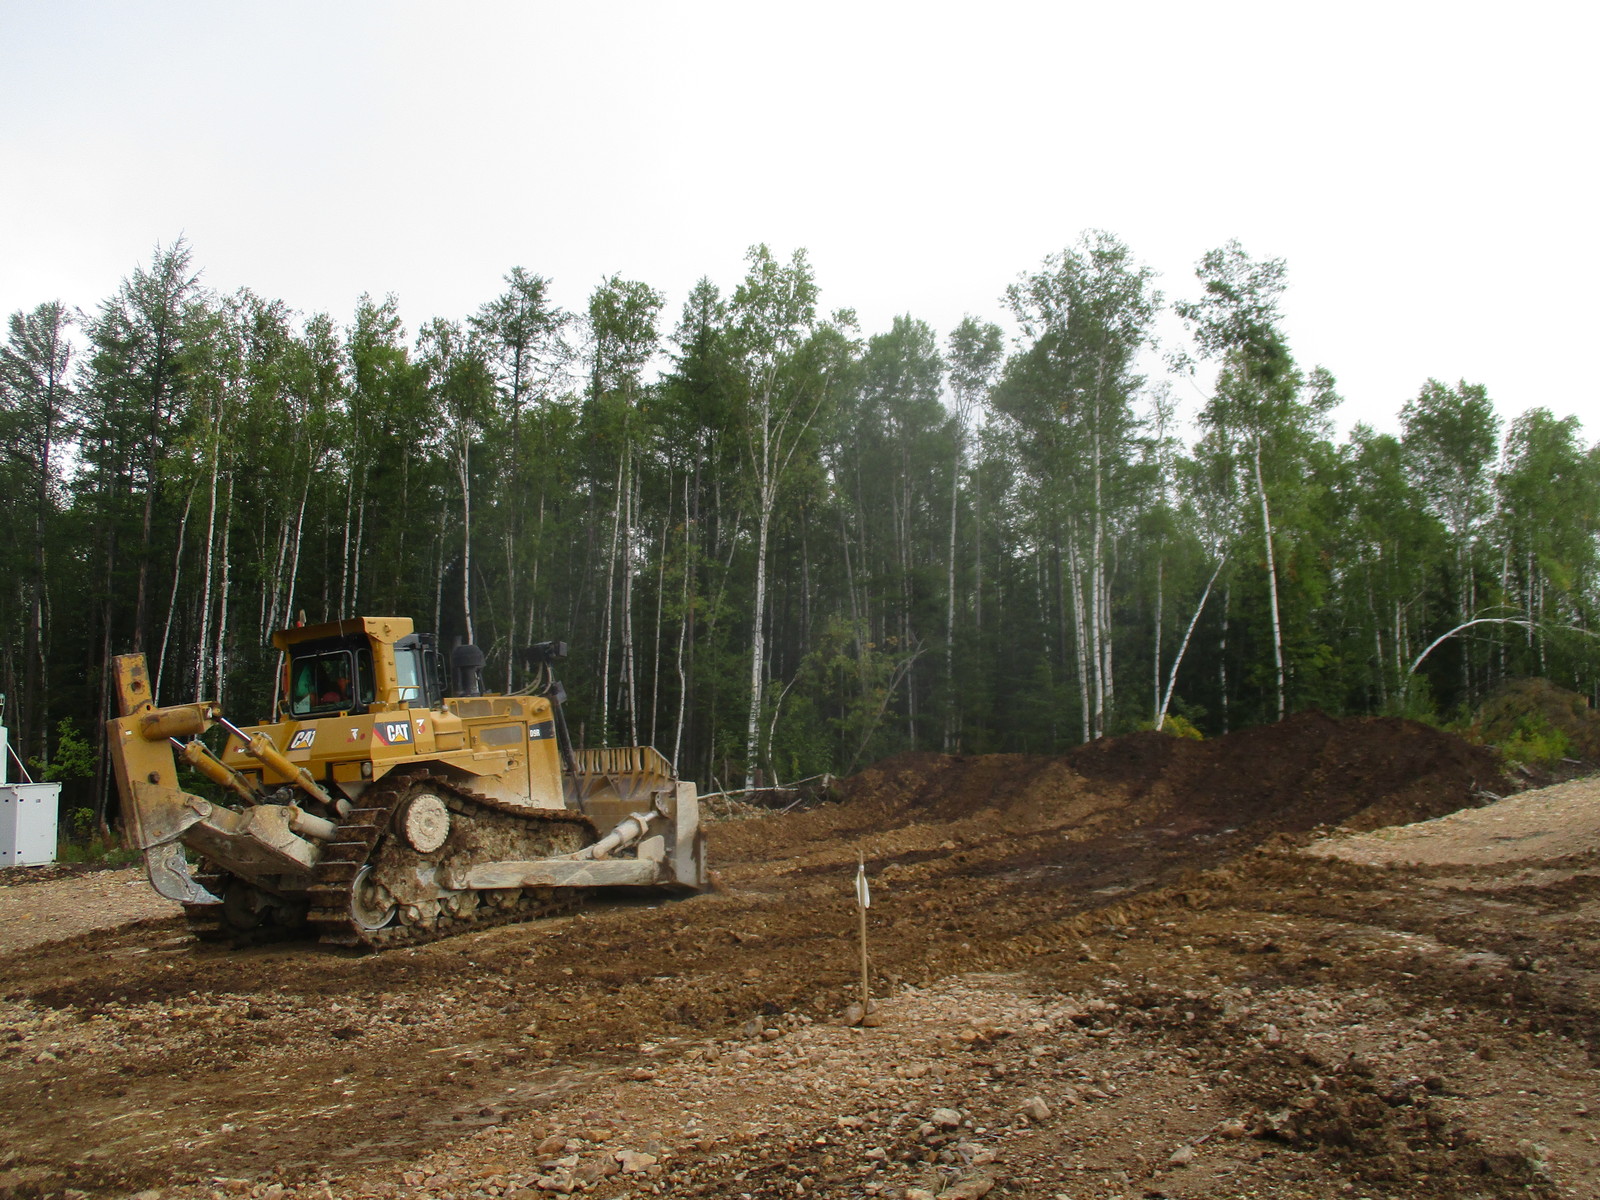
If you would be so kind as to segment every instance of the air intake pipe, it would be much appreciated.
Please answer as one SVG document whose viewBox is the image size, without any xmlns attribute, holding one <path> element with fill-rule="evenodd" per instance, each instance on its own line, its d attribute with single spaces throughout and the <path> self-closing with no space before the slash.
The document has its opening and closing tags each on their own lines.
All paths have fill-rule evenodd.
<svg viewBox="0 0 1600 1200">
<path fill-rule="evenodd" d="M 467 643 L 453 647 L 451 654 L 451 668 L 456 695 L 464 697 L 474 697 L 482 695 L 481 673 L 486 659 L 483 653 L 475 644 Z"/>
</svg>

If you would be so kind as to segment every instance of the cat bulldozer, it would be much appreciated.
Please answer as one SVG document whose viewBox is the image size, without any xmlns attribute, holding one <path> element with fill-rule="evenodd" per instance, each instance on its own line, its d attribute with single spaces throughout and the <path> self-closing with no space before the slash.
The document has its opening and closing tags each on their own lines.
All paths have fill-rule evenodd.
<svg viewBox="0 0 1600 1200">
<path fill-rule="evenodd" d="M 120 715 L 107 726 L 126 833 L 143 855 L 150 883 L 163 895 L 182 902 L 197 935 L 241 945 L 311 927 L 324 942 L 367 949 L 410 943 L 564 910 L 593 888 L 700 890 L 707 881 L 696 791 L 650 746 L 575 750 L 566 731 L 554 666 L 566 653 L 563 643 L 544 643 L 526 652 L 535 685 L 510 695 L 482 691 L 482 653 L 469 643 L 452 650 L 448 696 L 439 649 L 405 617 L 363 617 L 279 631 L 272 639 L 283 659 L 270 721 L 245 729 L 230 724 L 212 703 L 155 706 L 145 658 L 137 653 L 114 660 Z M 180 787 L 179 760 L 212 783 L 210 799 Z M 218 751 L 200 736 L 218 725 L 228 732 Z"/>
</svg>

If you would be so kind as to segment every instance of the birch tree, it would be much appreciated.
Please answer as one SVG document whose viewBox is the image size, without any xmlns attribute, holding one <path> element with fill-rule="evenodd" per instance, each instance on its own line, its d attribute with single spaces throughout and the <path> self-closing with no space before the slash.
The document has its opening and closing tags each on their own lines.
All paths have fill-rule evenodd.
<svg viewBox="0 0 1600 1200">
<path fill-rule="evenodd" d="M 27 497 L 31 568 L 16 575 L 23 591 L 25 616 L 23 687 L 15 743 L 42 760 L 48 759 L 45 719 L 49 632 L 47 628 L 48 530 L 56 509 L 61 470 L 57 447 L 68 438 L 72 391 L 70 371 L 74 350 L 68 335 L 74 319 L 64 304 L 56 300 L 9 316 L 7 341 L 0 349 L 0 410 L 4 415 L 5 454 L 20 470 L 8 473 L 21 485 L 12 496 Z"/>
<path fill-rule="evenodd" d="M 612 520 L 611 552 L 608 556 L 601 674 L 603 697 L 609 699 L 613 603 L 620 607 L 620 694 L 627 720 L 626 735 L 630 744 L 638 743 L 638 680 L 634 623 L 635 530 L 637 499 L 636 456 L 645 431 L 639 409 L 643 386 L 639 376 L 656 351 L 659 339 L 657 321 L 665 297 L 645 284 L 612 276 L 591 295 L 588 312 L 591 355 L 591 399 L 616 448 L 617 469 Z M 610 728 L 610 705 L 602 699 L 602 728 Z M 620 573 L 620 597 L 615 585 Z"/>
<path fill-rule="evenodd" d="M 732 296 L 730 338 L 737 361 L 741 430 L 750 469 L 756 528 L 754 593 L 751 608 L 750 692 L 746 736 L 745 787 L 754 787 L 761 760 L 761 737 L 767 645 L 768 554 L 773 514 L 798 452 L 805 443 L 825 395 L 825 381 L 806 369 L 805 345 L 816 330 L 817 289 L 805 250 L 796 250 L 787 264 L 779 262 L 764 244 L 747 252 L 748 272 Z"/>
<path fill-rule="evenodd" d="M 1498 448 L 1500 423 L 1484 387 L 1461 382 L 1453 388 L 1431 379 L 1401 410 L 1402 446 L 1428 508 L 1440 521 L 1449 537 L 1454 579 L 1453 597 L 1455 604 L 1452 625 L 1477 616 L 1476 542 L 1493 509 L 1493 484 Z M 1471 700 L 1473 666 L 1470 641 L 1461 646 L 1459 684 L 1463 704 Z"/>
<path fill-rule="evenodd" d="M 137 421 L 131 468 L 138 512 L 135 595 L 132 628 L 133 649 L 142 649 L 149 632 L 152 595 L 156 588 L 158 511 L 164 503 L 162 468 L 168 446 L 178 433 L 185 418 L 190 356 L 204 302 L 188 244 L 181 238 L 167 248 L 157 247 L 148 268 L 135 268 L 89 326 L 92 384 L 104 402 L 103 412 L 118 425 Z"/>
<path fill-rule="evenodd" d="M 1316 372 L 1309 387 L 1295 363 L 1282 332 L 1279 302 L 1285 286 L 1286 265 L 1279 259 L 1256 261 L 1235 241 L 1205 254 L 1195 272 L 1203 287 L 1201 298 L 1176 305 L 1203 354 L 1220 365 L 1215 387 L 1199 419 L 1210 449 L 1223 470 L 1243 480 L 1242 491 L 1253 493 L 1260 524 L 1270 622 L 1276 719 L 1287 715 L 1288 693 L 1279 558 L 1269 479 L 1289 490 L 1304 476 L 1305 453 L 1312 438 L 1324 428 L 1326 411 L 1337 401 L 1330 376 Z"/>
<path fill-rule="evenodd" d="M 439 414 L 443 444 L 459 489 L 460 513 L 460 570 L 463 631 L 468 644 L 477 641 L 473 605 L 473 450 L 482 437 L 483 424 L 492 411 L 492 381 L 485 348 L 461 324 L 437 318 L 425 325 L 419 337 L 419 364 L 426 375 L 428 390 Z"/>
<path fill-rule="evenodd" d="M 1348 689 L 1364 693 L 1375 710 L 1387 711 L 1408 695 L 1405 666 L 1417 652 L 1419 638 L 1439 621 L 1430 611 L 1441 566 L 1451 557 L 1450 537 L 1419 484 L 1419 465 L 1399 439 L 1357 424 L 1342 451 L 1347 470 L 1339 496 L 1331 501 L 1340 509 L 1335 541 L 1328 547 L 1341 561 L 1337 591 L 1326 617 L 1335 626 L 1329 641 L 1345 641 L 1352 661 L 1347 665 Z M 1454 605 L 1444 606 L 1445 616 L 1454 616 Z"/>
<path fill-rule="evenodd" d="M 1566 625 L 1589 631 L 1600 625 L 1600 537 L 1600 445 L 1584 447 L 1577 417 L 1558 418 L 1546 408 L 1533 408 L 1517 417 L 1510 426 L 1496 485 L 1503 554 L 1503 600 L 1509 608 L 1522 610 L 1520 653 L 1510 659 L 1525 672 L 1550 676 L 1552 629 Z"/>
<path fill-rule="evenodd" d="M 908 315 L 895 318 L 889 331 L 867 338 L 848 396 L 834 409 L 842 442 L 834 456 L 838 501 L 848 516 L 856 581 L 861 589 L 861 608 L 851 599 L 858 659 L 863 641 L 891 648 L 894 658 L 907 664 L 898 689 L 905 745 L 918 745 L 920 712 L 928 703 L 914 662 L 927 650 L 930 634 L 942 624 L 928 582 L 942 548 L 942 502 L 951 440 L 950 419 L 940 400 L 943 367 L 933 329 Z"/>
<path fill-rule="evenodd" d="M 411 357 L 395 296 L 377 302 L 363 295 L 345 342 L 349 361 L 348 428 L 344 431 L 342 448 L 347 460 L 342 521 L 334 525 L 340 544 L 340 613 L 345 616 L 373 605 L 391 608 L 400 603 L 424 612 L 449 564 L 444 562 L 416 575 L 395 571 L 394 564 L 407 560 L 408 548 L 434 548 L 443 514 L 435 502 L 453 492 L 458 503 L 462 493 L 449 457 L 435 453 L 441 446 L 441 415 L 429 390 L 429 373 Z M 380 571 L 362 576 L 367 559 L 383 564 Z"/>
<path fill-rule="evenodd" d="M 486 448 L 500 460 L 495 473 L 510 501 L 501 527 L 502 551 L 505 559 L 509 640 L 514 650 L 531 638 L 535 594 L 522 595 L 519 584 L 526 573 L 532 593 L 537 589 L 548 478 L 536 452 L 539 428 L 526 419 L 529 406 L 549 402 L 560 387 L 573 352 L 565 336 L 573 318 L 550 299 L 550 280 L 517 266 L 505 277 L 506 291 L 480 307 L 469 323 L 487 352 L 496 383 L 499 437 L 497 446 Z M 534 506 L 535 536 L 526 537 L 529 490 L 538 492 Z M 507 655 L 505 690 L 514 688 L 517 653 Z"/>
<path fill-rule="evenodd" d="M 1126 532 L 1137 497 L 1131 485 L 1140 427 L 1131 403 L 1144 381 L 1135 368 L 1161 302 L 1150 270 L 1136 263 L 1127 247 L 1107 233 L 1087 233 L 1075 246 L 1047 258 L 1041 271 L 1023 277 L 1007 290 L 1007 303 L 1022 332 L 1017 352 L 1009 362 L 994 403 L 1025 439 L 1019 451 L 1033 476 L 1049 532 L 1064 553 L 1066 578 L 1058 580 L 1057 593 L 1069 592 L 1084 741 L 1106 734 L 1115 711 L 1113 582 L 1116 540 Z M 1067 603 L 1058 602 L 1064 622 Z"/>
<path fill-rule="evenodd" d="M 953 423 L 954 444 L 951 477 L 946 573 L 945 670 L 946 708 L 942 749 L 948 754 L 957 747 L 961 710 L 955 680 L 958 516 L 970 431 L 993 383 L 1003 357 L 1003 334 L 998 326 L 967 315 L 950 334 L 945 347 Z M 981 562 L 975 553 L 974 590 L 981 588 Z M 974 518 L 974 551 L 978 543 L 978 514 Z M 981 489 L 973 488 L 973 498 L 981 497 Z"/>
</svg>

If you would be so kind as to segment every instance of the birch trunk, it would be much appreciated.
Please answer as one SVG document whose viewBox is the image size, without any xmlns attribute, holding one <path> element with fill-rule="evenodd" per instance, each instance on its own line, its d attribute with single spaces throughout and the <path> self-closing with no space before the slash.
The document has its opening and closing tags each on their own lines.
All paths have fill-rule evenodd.
<svg viewBox="0 0 1600 1200">
<path fill-rule="evenodd" d="M 341 620 L 353 613 L 350 604 L 350 588 L 353 563 L 351 552 L 351 538 L 353 526 L 353 510 L 356 471 L 353 462 L 346 475 L 346 505 L 343 525 L 342 568 L 338 616 Z"/>
<path fill-rule="evenodd" d="M 658 543 L 658 563 L 657 602 L 654 627 L 654 643 L 652 657 L 652 690 L 650 710 L 651 715 L 649 744 L 655 747 L 658 730 L 660 668 L 661 664 L 661 649 L 664 609 L 665 568 L 673 505 L 672 471 L 669 466 L 667 485 L 664 493 L 668 499 L 667 510 L 662 522 L 661 533 Z"/>
<path fill-rule="evenodd" d="M 352 580 L 350 597 L 351 613 L 360 611 L 361 564 L 364 542 L 365 492 L 367 481 L 367 469 L 363 466 L 360 486 L 357 497 L 356 532 L 354 551 L 351 561 Z"/>
<path fill-rule="evenodd" d="M 283 575 L 286 564 L 290 539 L 290 526 L 286 514 L 279 524 L 277 541 L 278 545 L 271 576 L 270 593 L 270 608 L 264 599 L 261 615 L 260 644 L 265 645 L 269 644 L 271 634 L 280 627 L 279 617 Z"/>
<path fill-rule="evenodd" d="M 1216 567 L 1210 577 L 1188 625 L 1169 673 L 1166 688 L 1161 700 L 1156 720 L 1155 727 L 1158 731 L 1162 729 L 1169 708 L 1175 685 L 1175 680 L 1189 644 L 1194 630 L 1202 614 L 1213 587 L 1226 561 L 1227 556 L 1223 555 L 1219 559 Z"/>
<path fill-rule="evenodd" d="M 700 465 L 698 460 L 694 468 L 692 493 L 690 476 L 686 473 L 684 501 L 685 505 L 684 555 L 679 638 L 676 657 L 676 669 L 679 681 L 679 693 L 677 717 L 675 722 L 673 764 L 677 771 L 682 756 L 684 735 L 687 728 L 690 703 L 690 682 L 693 677 L 693 642 L 690 635 L 694 625 L 698 586 L 700 531 L 699 523 Z"/>
<path fill-rule="evenodd" d="M 1091 712 L 1091 692 L 1088 639 L 1084 625 L 1084 600 L 1074 532 L 1068 538 L 1068 569 L 1074 628 L 1074 647 L 1076 659 L 1080 701 L 1081 725 L 1081 741 L 1086 744 L 1093 739 Z"/>
<path fill-rule="evenodd" d="M 1387 709 L 1388 698 L 1387 677 L 1388 666 L 1382 640 L 1382 621 L 1379 617 L 1375 601 L 1372 573 L 1369 568 L 1367 578 L 1366 597 L 1373 634 L 1378 678 L 1380 707 Z"/>
<path fill-rule="evenodd" d="M 1222 715 L 1222 731 L 1225 735 L 1230 729 L 1230 716 L 1227 669 L 1227 655 L 1229 620 L 1231 608 L 1231 584 L 1225 585 L 1221 626 L 1221 634 L 1218 659 L 1219 667 L 1219 687 Z"/>
<path fill-rule="evenodd" d="M 747 789 L 756 786 L 756 774 L 759 762 L 763 672 L 766 647 L 765 628 L 768 539 L 772 506 L 764 495 L 758 516 L 757 561 L 751 665 L 751 697 L 747 728 L 747 759 L 744 785 Z"/>
<path fill-rule="evenodd" d="M 1159 731 L 1163 712 L 1161 705 L 1161 670 L 1164 594 L 1163 587 L 1164 557 L 1158 554 L 1154 622 L 1153 693 L 1156 727 Z"/>
<path fill-rule="evenodd" d="M 467 643 L 472 644 L 476 643 L 471 600 L 471 502 L 469 433 L 464 420 L 459 431 L 458 474 L 462 497 L 462 594 L 464 629 Z"/>
<path fill-rule="evenodd" d="M 225 699 L 226 667 L 226 642 L 228 631 L 230 578 L 230 539 L 234 494 L 234 474 L 230 462 L 221 538 L 221 577 L 219 587 L 217 629 L 215 643 L 215 684 L 212 692 L 218 705 L 223 706 Z M 200 694 L 205 695 L 203 687 Z"/>
<path fill-rule="evenodd" d="M 862 636 L 862 617 L 857 595 L 851 552 L 851 540 L 845 516 L 844 505 L 839 505 L 838 509 L 841 539 L 840 543 L 844 561 L 848 601 L 850 606 L 852 638 L 859 681 L 864 694 L 866 686 L 866 669 Z"/>
<path fill-rule="evenodd" d="M 623 464 L 619 460 L 613 518 L 613 529 L 608 562 L 602 637 L 602 665 L 601 746 L 609 746 L 610 714 L 610 669 L 615 586 L 616 562 L 621 523 L 622 503 Z"/>
<path fill-rule="evenodd" d="M 975 572 L 973 597 L 974 615 L 974 634 L 981 634 L 983 623 L 983 576 L 981 494 L 981 464 L 982 456 L 980 452 L 975 462 L 973 498 L 974 504 L 974 568 Z"/>
<path fill-rule="evenodd" d="M 624 454 L 627 466 L 625 486 L 624 522 L 622 540 L 622 610 L 621 617 L 622 685 L 626 691 L 628 724 L 628 745 L 639 744 L 638 729 L 637 681 L 635 662 L 635 637 L 632 602 L 633 562 L 634 557 L 633 536 L 635 517 L 635 482 L 630 448 L 625 447 Z"/>
<path fill-rule="evenodd" d="M 947 559 L 947 596 L 945 664 L 946 709 L 942 748 L 944 753 L 951 753 L 955 740 L 957 706 L 954 670 L 954 639 L 957 523 L 960 473 L 963 456 L 963 433 L 958 427 L 951 483 L 951 495 Z"/>
<path fill-rule="evenodd" d="M 270 585 L 258 589 L 257 617 L 258 641 L 264 646 L 267 642 L 267 634 L 269 615 L 269 600 L 275 604 L 276 575 L 269 575 Z M 268 522 L 263 508 L 258 526 L 258 544 L 265 547 L 268 541 Z M 280 527 L 279 540 L 281 545 L 283 532 Z"/>
<path fill-rule="evenodd" d="M 752 619 L 752 647 L 750 681 L 750 698 L 746 729 L 746 756 L 744 785 L 747 789 L 755 786 L 760 757 L 760 720 L 763 706 L 768 542 L 772 509 L 775 503 L 777 482 L 774 457 L 772 400 L 775 381 L 775 367 L 769 365 L 765 370 L 760 387 L 759 411 L 760 415 L 759 452 L 752 444 L 752 455 L 758 478 L 757 563 Z"/>
<path fill-rule="evenodd" d="M 286 624 L 291 624 L 295 621 L 294 610 L 294 603 L 298 580 L 298 569 L 304 525 L 304 517 L 309 490 L 309 476 L 302 494 L 293 529 L 293 547 L 290 559 L 285 614 Z"/>
<path fill-rule="evenodd" d="M 1468 593 L 1463 548 L 1459 540 L 1456 547 L 1456 558 L 1458 593 L 1458 610 L 1462 621 L 1472 618 Z M 1460 671 L 1460 685 L 1463 705 L 1470 702 L 1470 642 L 1464 640 L 1461 646 Z"/>
<path fill-rule="evenodd" d="M 210 648 L 212 585 L 215 569 L 215 546 L 221 415 L 220 410 L 214 415 L 212 443 L 210 449 L 210 474 L 204 560 L 202 570 L 203 583 L 199 612 L 199 638 L 194 665 L 194 697 L 199 698 L 205 696 L 205 680 L 209 664 Z"/>
<path fill-rule="evenodd" d="M 165 660 L 175 612 L 181 579 L 181 564 L 186 535 L 186 529 L 191 509 L 195 485 L 191 485 L 180 522 L 174 561 L 174 575 L 172 591 L 157 660 L 157 669 L 154 694 L 159 704 L 163 695 L 162 688 Z"/>
<path fill-rule="evenodd" d="M 442 627 L 442 598 L 444 578 L 446 571 L 446 559 L 443 533 L 441 532 L 435 539 L 437 563 L 434 574 L 435 582 L 435 601 L 433 627 L 436 632 Z M 449 673 L 453 676 L 453 671 Z"/>
<path fill-rule="evenodd" d="M 1269 584 L 1269 596 L 1277 690 L 1277 720 L 1283 720 L 1286 712 L 1286 694 L 1285 671 L 1277 579 L 1270 512 L 1264 486 L 1261 465 L 1261 445 L 1259 437 L 1254 446 L 1254 472 L 1260 504 Z"/>
<path fill-rule="evenodd" d="M 1091 557 L 1089 569 L 1091 638 L 1094 679 L 1093 688 L 1094 709 L 1093 732 L 1095 737 L 1105 736 L 1106 685 L 1102 641 L 1104 622 L 1102 611 L 1103 589 L 1103 525 L 1102 498 L 1103 475 L 1097 412 L 1096 425 L 1092 439 L 1092 458 L 1094 507 L 1092 516 Z"/>
<path fill-rule="evenodd" d="M 1111 584 L 1117 573 L 1119 542 L 1115 536 L 1110 541 L 1110 561 L 1108 566 L 1102 558 L 1102 573 L 1101 582 L 1102 592 L 1101 611 L 1105 626 L 1102 635 L 1102 668 L 1104 683 L 1103 733 L 1109 730 L 1111 720 L 1115 713 L 1115 695 L 1114 644 L 1112 621 Z"/>
</svg>

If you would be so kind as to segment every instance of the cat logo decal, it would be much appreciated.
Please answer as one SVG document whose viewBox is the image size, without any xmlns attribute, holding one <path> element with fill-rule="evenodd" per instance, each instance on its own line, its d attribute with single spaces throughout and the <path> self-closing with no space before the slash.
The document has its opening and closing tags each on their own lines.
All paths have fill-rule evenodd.
<svg viewBox="0 0 1600 1200">
<path fill-rule="evenodd" d="M 374 725 L 374 736 L 380 744 L 391 746 L 412 744 L 413 740 L 412 727 L 410 721 L 387 722 L 378 720 Z"/>
</svg>

